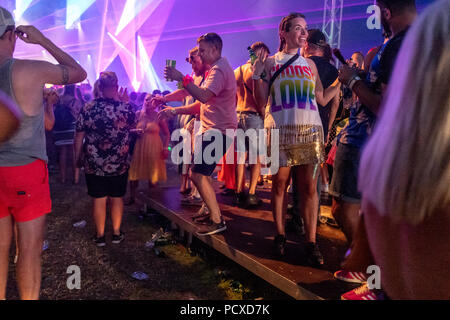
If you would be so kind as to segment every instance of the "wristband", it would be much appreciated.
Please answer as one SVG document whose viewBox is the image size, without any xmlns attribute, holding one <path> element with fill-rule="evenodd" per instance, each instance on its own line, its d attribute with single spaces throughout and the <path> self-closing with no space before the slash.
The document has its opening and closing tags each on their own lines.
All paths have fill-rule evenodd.
<svg viewBox="0 0 450 320">
<path fill-rule="evenodd" d="M 187 87 L 189 83 L 193 83 L 194 81 L 194 80 L 190 75 L 186 75 L 183 79 L 182 83 L 184 88 L 188 88 Z"/>
<path fill-rule="evenodd" d="M 357 81 L 362 80 L 357 74 L 356 76 L 352 77 L 353 78 L 349 81 L 348 86 L 350 90 L 352 90 L 354 86 Z"/>
</svg>

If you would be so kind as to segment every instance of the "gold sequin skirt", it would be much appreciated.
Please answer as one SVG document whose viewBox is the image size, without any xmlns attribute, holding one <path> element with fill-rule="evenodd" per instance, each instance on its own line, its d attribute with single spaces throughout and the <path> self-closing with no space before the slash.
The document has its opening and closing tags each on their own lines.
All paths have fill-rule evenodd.
<svg viewBox="0 0 450 320">
<path fill-rule="evenodd" d="M 272 148 L 277 148 L 276 144 L 278 141 L 279 162 L 279 167 L 287 167 L 310 164 L 319 164 L 323 163 L 325 159 L 324 140 L 323 128 L 319 125 L 286 125 L 276 128 L 266 129 L 268 150 L 267 153 L 270 157 Z M 271 138 L 273 129 L 278 129 L 279 139 L 274 141 Z"/>
</svg>

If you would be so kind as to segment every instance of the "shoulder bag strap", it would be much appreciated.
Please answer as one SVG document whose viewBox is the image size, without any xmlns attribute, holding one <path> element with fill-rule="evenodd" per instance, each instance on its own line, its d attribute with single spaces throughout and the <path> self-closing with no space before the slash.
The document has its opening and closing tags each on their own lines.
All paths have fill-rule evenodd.
<svg viewBox="0 0 450 320">
<path fill-rule="evenodd" d="M 271 89 L 271 87 L 276 78 L 288 67 L 296 60 L 298 59 L 299 55 L 298 53 L 295 55 L 284 64 L 281 68 L 277 70 L 271 78 L 269 82 L 269 93 Z"/>
</svg>

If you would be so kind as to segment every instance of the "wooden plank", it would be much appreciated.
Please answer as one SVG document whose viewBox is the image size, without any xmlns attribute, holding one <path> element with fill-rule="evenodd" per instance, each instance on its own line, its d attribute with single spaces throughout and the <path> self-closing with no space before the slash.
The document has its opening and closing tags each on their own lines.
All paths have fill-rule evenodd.
<svg viewBox="0 0 450 320">
<path fill-rule="evenodd" d="M 229 198 L 218 195 L 222 214 L 227 224 L 227 230 L 223 233 L 211 236 L 197 238 L 263 279 L 296 299 L 338 299 L 341 294 L 349 290 L 348 286 L 333 279 L 332 271 L 337 270 L 340 262 L 340 257 L 345 251 L 345 239 L 340 231 L 329 227 L 320 227 L 318 232 L 321 250 L 324 254 L 328 270 L 317 269 L 309 267 L 302 262 L 301 257 L 302 240 L 294 235 L 288 235 L 287 252 L 287 257 L 281 261 L 272 256 L 271 249 L 273 230 L 273 219 L 267 197 L 268 193 L 258 192 L 265 202 L 259 210 L 243 210 L 232 205 Z M 144 202 L 190 234 L 195 234 L 197 227 L 191 220 L 191 216 L 199 207 L 185 207 L 180 205 L 181 198 L 177 187 L 163 187 L 152 192 L 150 197 L 140 192 L 139 199 Z"/>
<path fill-rule="evenodd" d="M 192 223 L 154 199 L 141 195 L 141 200 L 145 201 L 151 208 L 162 214 L 171 221 L 176 221 L 176 224 L 181 228 L 189 232 L 208 245 L 242 266 L 256 275 L 268 282 L 282 291 L 299 300 L 318 300 L 322 298 L 299 286 L 294 282 L 269 268 L 252 257 L 230 246 L 217 235 L 199 237 L 195 235 L 196 226 Z"/>
</svg>

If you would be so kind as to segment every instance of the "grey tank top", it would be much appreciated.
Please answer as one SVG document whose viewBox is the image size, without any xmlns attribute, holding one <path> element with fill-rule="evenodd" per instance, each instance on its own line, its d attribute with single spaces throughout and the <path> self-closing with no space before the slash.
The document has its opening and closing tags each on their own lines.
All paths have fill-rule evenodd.
<svg viewBox="0 0 450 320">
<path fill-rule="evenodd" d="M 29 164 L 40 158 L 47 162 L 48 160 L 46 152 L 45 132 L 44 121 L 44 111 L 43 107 L 37 116 L 30 116 L 26 115 L 16 101 L 12 85 L 12 69 L 15 59 L 9 59 L 0 66 L 0 90 L 10 97 L 18 106 L 19 110 L 22 115 L 22 120 L 18 131 L 7 141 L 0 145 L 0 167 L 15 166 L 21 166 Z M 0 123 L 1 126 L 1 118 Z"/>
</svg>

